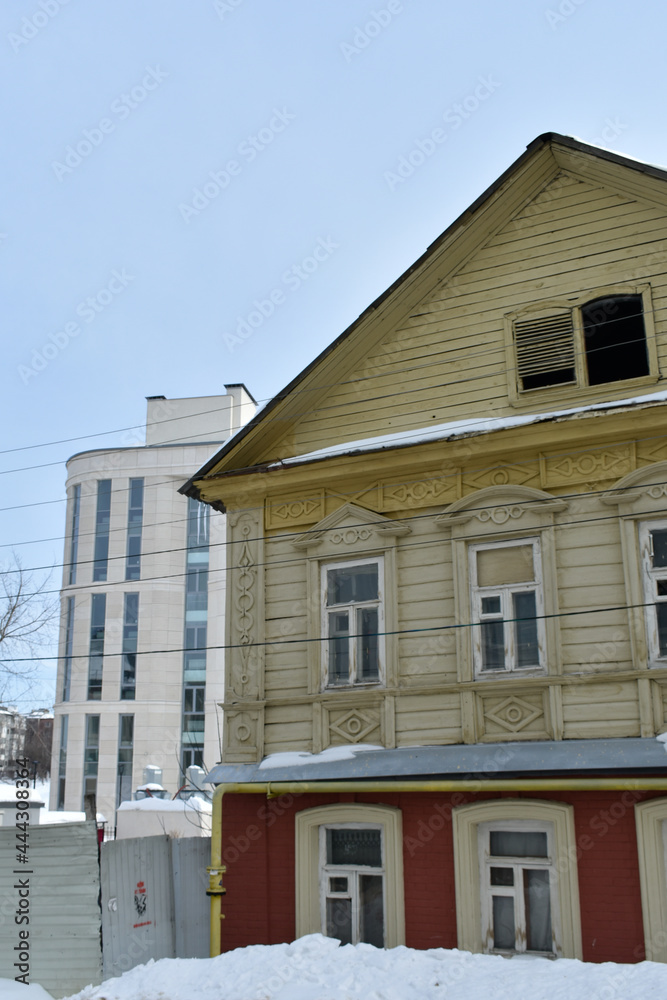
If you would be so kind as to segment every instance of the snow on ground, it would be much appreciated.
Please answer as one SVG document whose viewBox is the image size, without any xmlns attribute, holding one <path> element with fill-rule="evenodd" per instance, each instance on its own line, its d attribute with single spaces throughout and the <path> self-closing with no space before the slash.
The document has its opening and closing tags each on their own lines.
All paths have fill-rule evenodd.
<svg viewBox="0 0 667 1000">
<path fill-rule="evenodd" d="M 564 959 L 556 961 L 531 957 L 502 958 L 441 949 L 422 951 L 401 947 L 383 951 L 366 944 L 342 946 L 336 941 L 317 934 L 304 937 L 291 944 L 244 947 L 212 959 L 166 959 L 140 966 L 97 987 L 89 986 L 70 1000 L 308 1000 L 520 1000 L 663 1000 L 667 994 L 667 965 L 645 962 L 636 965 L 590 964 Z"/>
</svg>

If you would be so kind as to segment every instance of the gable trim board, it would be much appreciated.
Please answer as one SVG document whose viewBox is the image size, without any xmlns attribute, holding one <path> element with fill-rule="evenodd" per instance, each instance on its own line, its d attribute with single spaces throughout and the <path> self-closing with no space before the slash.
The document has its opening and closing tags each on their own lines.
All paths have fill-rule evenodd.
<svg viewBox="0 0 667 1000">
<path fill-rule="evenodd" d="M 587 181 L 593 180 L 657 205 L 664 210 L 667 206 L 666 171 L 555 133 L 546 133 L 530 143 L 525 152 L 429 246 L 423 255 L 379 297 L 329 346 L 263 408 L 181 488 L 181 492 L 199 499 L 206 479 L 233 470 L 244 472 L 280 456 L 267 454 L 309 409 L 308 392 L 321 391 L 317 386 L 334 382 L 368 353 L 370 347 L 398 325 L 399 316 L 407 317 L 412 309 L 465 263 L 480 245 L 503 226 L 564 169 Z M 263 459 L 258 458 L 258 447 L 262 448 Z"/>
</svg>

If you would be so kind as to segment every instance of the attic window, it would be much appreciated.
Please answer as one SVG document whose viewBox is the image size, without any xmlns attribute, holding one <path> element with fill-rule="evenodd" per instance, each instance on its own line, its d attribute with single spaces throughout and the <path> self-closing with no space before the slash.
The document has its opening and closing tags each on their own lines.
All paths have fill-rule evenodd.
<svg viewBox="0 0 667 1000">
<path fill-rule="evenodd" d="M 536 318 L 516 319 L 513 325 L 519 392 L 568 384 L 591 386 L 647 376 L 650 372 L 642 294 L 600 296 L 579 307 Z"/>
<path fill-rule="evenodd" d="M 641 295 L 629 295 L 598 298 L 584 305 L 581 309 L 589 386 L 650 374 L 649 370 Z"/>
</svg>

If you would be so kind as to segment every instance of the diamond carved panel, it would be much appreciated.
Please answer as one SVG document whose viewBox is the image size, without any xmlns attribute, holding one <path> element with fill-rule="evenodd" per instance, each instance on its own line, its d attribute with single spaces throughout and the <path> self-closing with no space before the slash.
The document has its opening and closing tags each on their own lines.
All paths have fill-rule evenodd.
<svg viewBox="0 0 667 1000">
<path fill-rule="evenodd" d="M 521 739 L 552 738 L 545 710 L 544 694 L 540 691 L 521 696 L 513 694 L 504 697 L 477 695 L 478 717 L 478 727 L 482 740 L 489 741 L 507 739 Z"/>
<path fill-rule="evenodd" d="M 381 743 L 380 722 L 380 714 L 378 710 L 372 709 L 355 709 L 345 711 L 329 711 L 329 744 L 333 745 L 361 743 L 365 741 Z"/>
</svg>

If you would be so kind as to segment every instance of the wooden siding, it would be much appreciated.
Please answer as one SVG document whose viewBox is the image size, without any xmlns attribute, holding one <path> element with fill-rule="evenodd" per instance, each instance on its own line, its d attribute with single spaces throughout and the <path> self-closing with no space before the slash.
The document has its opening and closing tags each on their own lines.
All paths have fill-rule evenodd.
<svg viewBox="0 0 667 1000">
<path fill-rule="evenodd" d="M 615 283 L 651 281 L 659 358 L 666 361 L 667 337 L 663 320 L 667 287 L 667 250 L 664 239 L 665 215 L 656 207 L 562 174 L 475 254 L 472 259 L 421 304 L 340 384 L 323 394 L 315 410 L 300 419 L 293 434 L 296 452 L 307 452 L 337 442 L 475 416 L 503 415 L 515 412 L 508 400 L 503 315 L 526 305 L 560 296 L 575 297 Z M 536 407 L 543 410 L 563 406 L 560 396 L 557 407 L 547 400 Z M 570 404 L 575 406 L 582 393 L 573 388 Z"/>
</svg>

